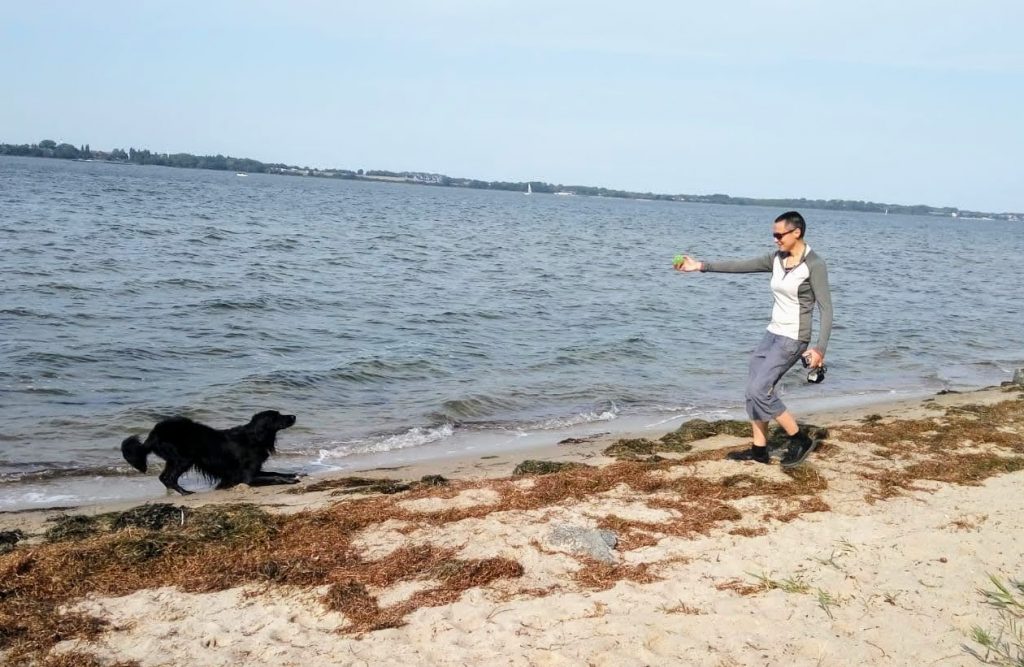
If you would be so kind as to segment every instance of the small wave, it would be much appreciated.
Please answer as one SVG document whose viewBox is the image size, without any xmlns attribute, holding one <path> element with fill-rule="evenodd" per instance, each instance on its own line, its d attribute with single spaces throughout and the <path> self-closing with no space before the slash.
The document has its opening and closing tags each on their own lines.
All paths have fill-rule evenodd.
<svg viewBox="0 0 1024 667">
<path fill-rule="evenodd" d="M 210 289 L 210 285 L 205 282 L 187 278 L 179 277 L 156 281 L 154 284 L 158 286 L 185 287 L 185 288 L 204 289 L 202 290 Z"/>
<path fill-rule="evenodd" d="M 319 449 L 318 454 L 318 463 L 322 463 L 327 460 L 362 454 L 378 453 L 410 448 L 420 446 L 439 441 L 452 436 L 455 430 L 455 426 L 449 423 L 433 427 L 414 427 L 404 432 L 362 441 L 339 443 L 338 447 L 333 449 Z"/>
<path fill-rule="evenodd" d="M 531 366 L 531 370 L 548 370 L 555 368 L 574 366 L 595 366 L 626 361 L 635 362 L 660 359 L 662 354 L 657 345 L 649 341 L 643 335 L 636 335 L 618 341 L 601 343 L 590 345 L 573 345 L 556 350 L 554 356 Z"/>
<path fill-rule="evenodd" d="M 17 361 L 28 364 L 55 364 L 59 366 L 65 365 L 96 363 L 98 358 L 88 355 L 75 355 L 52 352 L 44 352 L 39 351 L 23 354 Z"/>
<path fill-rule="evenodd" d="M 20 317 L 29 317 L 46 320 L 57 320 L 62 319 L 61 315 L 49 313 L 45 313 L 28 309 L 23 307 L 17 307 L 13 308 L 0 310 L 0 315 Z"/>
<path fill-rule="evenodd" d="M 430 415 L 439 421 L 453 421 L 457 422 L 477 418 L 491 416 L 501 412 L 515 409 L 521 407 L 518 401 L 508 398 L 480 394 L 459 399 L 444 401 L 439 412 Z"/>
<path fill-rule="evenodd" d="M 443 369 L 431 360 L 424 358 L 412 358 L 392 360 L 376 359 L 362 360 L 330 371 L 336 378 L 358 383 L 385 380 L 407 381 L 412 380 L 433 378 L 446 374 Z"/>
<path fill-rule="evenodd" d="M 122 363 L 125 360 L 162 360 L 174 355 L 170 354 L 166 351 L 136 347 L 121 347 L 112 345 L 103 347 L 104 355 L 113 360 L 117 360 Z"/>
<path fill-rule="evenodd" d="M 120 477 L 137 474 L 133 469 L 125 465 L 93 466 L 74 467 L 63 464 L 53 464 L 52 463 L 24 465 L 29 469 L 0 472 L 0 483 L 28 483 L 78 477 Z"/>
<path fill-rule="evenodd" d="M 232 236 L 236 235 L 236 233 L 229 230 L 217 228 L 206 228 L 204 232 L 202 239 L 208 241 L 223 241 L 227 240 Z"/>
<path fill-rule="evenodd" d="M 90 293 L 103 293 L 107 289 L 98 287 L 89 287 L 75 284 L 58 282 L 39 283 L 38 288 L 51 290 L 55 292 Z"/>
<path fill-rule="evenodd" d="M 31 385 L 21 387 L 11 388 L 0 387 L 0 393 L 10 393 L 15 394 L 20 393 L 49 396 L 60 396 L 69 397 L 74 395 L 74 393 L 65 389 L 53 387 L 42 387 Z"/>
<path fill-rule="evenodd" d="M 326 374 L 303 371 L 275 371 L 270 373 L 246 378 L 246 383 L 262 386 L 293 388 L 305 388 L 319 386 L 326 378 Z"/>
<path fill-rule="evenodd" d="M 613 401 L 607 408 L 573 414 L 568 416 L 551 418 L 528 425 L 527 428 L 532 429 L 545 430 L 565 428 L 588 423 L 611 421 L 617 419 L 620 412 L 618 407 Z"/>
<path fill-rule="evenodd" d="M 404 361 L 388 361 L 374 359 L 355 363 L 345 366 L 324 371 L 294 370 L 279 370 L 246 378 L 245 382 L 260 386 L 274 386 L 294 388 L 320 387 L 336 383 L 343 383 L 360 385 L 387 382 L 404 382 L 412 380 L 433 378 L 443 374 L 442 370 L 428 359 L 416 359 Z"/>
<path fill-rule="evenodd" d="M 254 310 L 261 310 L 278 307 L 281 305 L 277 300 L 267 297 L 256 297 L 256 298 L 232 300 L 218 299 L 208 300 L 199 304 L 200 309 L 213 311 Z"/>
</svg>

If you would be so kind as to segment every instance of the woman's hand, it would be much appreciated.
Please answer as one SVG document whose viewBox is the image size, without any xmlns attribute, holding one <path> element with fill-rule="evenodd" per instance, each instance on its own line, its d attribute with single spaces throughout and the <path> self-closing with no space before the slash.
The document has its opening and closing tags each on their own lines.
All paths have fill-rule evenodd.
<svg viewBox="0 0 1024 667">
<path fill-rule="evenodd" d="M 810 348 L 802 355 L 808 360 L 808 367 L 813 368 L 821 367 L 824 363 L 824 356 L 819 351 L 814 348 Z"/>
<path fill-rule="evenodd" d="M 687 272 L 699 271 L 701 268 L 703 263 L 692 258 L 684 255 L 682 262 L 678 262 L 674 264 L 674 268 L 678 271 Z"/>
</svg>

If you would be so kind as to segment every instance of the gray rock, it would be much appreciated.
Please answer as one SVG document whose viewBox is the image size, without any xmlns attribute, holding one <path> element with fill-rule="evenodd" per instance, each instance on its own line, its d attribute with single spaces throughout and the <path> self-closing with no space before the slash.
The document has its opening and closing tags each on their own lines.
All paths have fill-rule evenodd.
<svg viewBox="0 0 1024 667">
<path fill-rule="evenodd" d="M 1018 368 L 1014 373 L 1012 382 L 1017 385 L 1024 386 L 1024 368 Z"/>
<path fill-rule="evenodd" d="M 18 541 L 26 539 L 24 533 L 20 530 L 14 529 L 16 530 L 10 530 L 0 531 L 0 554 L 4 554 L 12 550 Z"/>
<path fill-rule="evenodd" d="M 582 553 L 602 562 L 609 563 L 616 563 L 616 558 L 612 550 L 617 544 L 617 536 L 613 531 L 593 529 L 577 526 L 563 524 L 554 526 L 548 539 L 552 544 L 567 546 L 574 552 Z"/>
</svg>

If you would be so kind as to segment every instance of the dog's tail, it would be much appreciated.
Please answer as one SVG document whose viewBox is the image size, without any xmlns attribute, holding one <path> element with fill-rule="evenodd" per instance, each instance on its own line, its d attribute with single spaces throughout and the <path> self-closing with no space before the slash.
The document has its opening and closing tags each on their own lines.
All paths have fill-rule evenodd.
<svg viewBox="0 0 1024 667">
<path fill-rule="evenodd" d="M 137 436 L 130 436 L 123 441 L 121 445 L 121 449 L 123 457 L 128 463 L 141 472 L 145 473 L 147 470 L 147 458 L 150 452 L 150 448 L 143 444 Z"/>
</svg>

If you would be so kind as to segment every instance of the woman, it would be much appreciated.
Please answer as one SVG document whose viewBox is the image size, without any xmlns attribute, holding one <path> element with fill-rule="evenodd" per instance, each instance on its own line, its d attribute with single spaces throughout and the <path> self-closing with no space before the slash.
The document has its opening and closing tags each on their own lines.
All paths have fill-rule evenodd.
<svg viewBox="0 0 1024 667">
<path fill-rule="evenodd" d="M 776 217 L 773 226 L 773 234 L 778 250 L 768 255 L 750 260 L 702 262 L 685 255 L 673 268 L 685 272 L 720 272 L 731 273 L 772 272 L 771 285 L 774 301 L 771 321 L 762 340 L 752 355 L 746 391 L 746 408 L 752 424 L 753 441 L 749 449 L 728 454 L 729 459 L 770 463 L 767 445 L 767 427 L 770 420 L 775 419 L 789 436 L 790 444 L 781 461 L 783 468 L 801 464 L 816 446 L 816 442 L 801 432 L 795 419 L 775 393 L 775 385 L 802 355 L 811 368 L 822 368 L 832 325 L 832 304 L 825 262 L 805 242 L 806 222 L 798 212 L 791 211 Z M 809 348 L 812 329 L 812 313 L 816 303 L 819 309 L 820 329 L 815 345 Z"/>
</svg>

